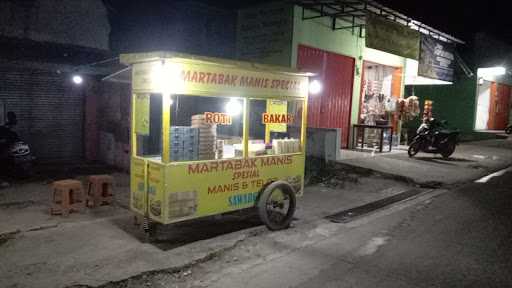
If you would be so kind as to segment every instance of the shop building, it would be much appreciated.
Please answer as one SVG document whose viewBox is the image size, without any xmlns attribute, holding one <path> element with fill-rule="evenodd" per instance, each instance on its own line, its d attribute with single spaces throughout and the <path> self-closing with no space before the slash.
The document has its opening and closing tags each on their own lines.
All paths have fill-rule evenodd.
<svg viewBox="0 0 512 288">
<path fill-rule="evenodd" d="M 217 9 L 210 11 L 207 6 L 201 5 L 193 9 L 178 7 L 173 13 L 180 15 L 181 11 L 201 11 L 188 17 L 177 17 L 170 25 L 184 28 L 167 30 L 170 34 L 154 42 L 159 43 L 152 46 L 152 42 L 140 43 L 135 39 L 130 40 L 130 35 L 116 35 L 112 40 L 134 44 L 125 44 L 121 50 L 127 52 L 149 51 L 159 47 L 168 47 L 159 49 L 202 55 L 245 60 L 258 63 L 280 65 L 315 72 L 317 77 L 324 84 L 321 95 L 309 97 L 308 127 L 337 128 L 341 130 L 340 147 L 351 148 L 353 125 L 368 122 L 367 110 L 368 104 L 364 96 L 366 92 L 379 90 L 375 99 L 389 100 L 402 98 L 405 84 L 410 75 L 413 83 L 424 78 L 418 76 L 416 70 L 407 69 L 410 65 L 406 55 L 401 54 L 399 49 L 385 49 L 376 44 L 370 49 L 366 43 L 365 14 L 380 13 L 380 9 L 390 10 L 377 4 L 364 7 L 364 1 L 348 4 L 342 1 L 334 8 L 317 1 L 311 5 L 301 0 L 294 5 L 280 1 L 250 7 L 238 11 L 236 26 L 234 21 L 227 20 L 230 16 L 228 12 Z M 107 85 L 118 85 L 122 92 L 107 96 L 99 95 L 98 106 L 92 111 L 108 111 L 108 113 L 99 113 L 98 128 L 94 135 L 98 144 L 97 159 L 119 167 L 127 168 L 128 134 L 129 129 L 126 125 L 130 105 L 119 105 L 128 101 L 130 94 L 126 92 L 126 86 L 129 81 L 128 77 L 120 82 Z M 393 127 L 395 144 L 399 142 L 400 118 L 385 111 L 385 123 Z M 344 5 L 359 6 L 363 11 L 360 16 L 354 8 L 349 9 L 345 7 L 350 14 L 345 16 L 333 9 L 341 9 Z M 189 19 L 201 18 L 201 25 L 188 25 Z M 365 83 L 371 83 L 372 90 L 365 90 Z M 446 39 L 445 34 L 439 33 L 436 37 Z M 230 38 L 231 30 L 236 37 Z M 211 46 L 223 48 L 212 50 Z M 380 124 L 373 119 L 371 124 Z M 370 13 L 364 9 L 374 9 Z M 217 32 L 212 36 L 211 29 Z M 382 105 L 388 102 L 378 101 Z M 398 43 L 405 40 L 396 39 Z M 227 19 L 219 21 L 219 17 Z"/>
<path fill-rule="evenodd" d="M 484 130 L 504 130 L 508 125 L 510 121 L 510 108 L 512 87 L 510 83 L 509 79 L 496 79 L 496 76 L 487 76 L 485 70 L 487 68 L 480 68 L 477 74 L 479 78 L 477 85 L 477 95 L 475 127 L 475 131 Z"/>
<path fill-rule="evenodd" d="M 385 131 L 386 141 L 390 144 L 391 139 L 396 146 L 400 141 L 401 119 L 398 100 L 404 98 L 404 87 L 406 83 L 411 84 L 452 84 L 449 82 L 418 75 L 418 64 L 420 49 L 420 38 L 428 36 L 444 43 L 463 43 L 455 38 L 372 1 L 296 1 L 294 5 L 278 2 L 246 8 L 239 11 L 237 35 L 237 57 L 244 60 L 289 66 L 314 72 L 323 83 L 323 91 L 319 96 L 309 98 L 308 126 L 318 128 L 337 128 L 341 130 L 341 148 L 348 148 L 355 145 L 353 129 L 354 125 L 360 124 L 393 128 Z M 376 131 L 371 131 L 365 135 L 377 135 Z"/>
<path fill-rule="evenodd" d="M 86 127 L 90 127 L 91 121 L 87 122 L 85 115 L 88 95 L 97 93 L 98 86 L 86 81 L 92 85 L 83 85 L 80 89 L 72 83 L 71 79 L 76 67 L 109 58 L 108 39 L 110 29 L 106 9 L 101 1 L 19 1 L 9 0 L 0 2 L 0 126 L 4 119 L 4 113 L 11 111 L 17 114 L 18 123 L 14 129 L 25 142 L 29 143 L 33 154 L 39 161 L 76 161 L 84 158 L 87 136 Z M 82 69 L 92 81 L 96 78 L 97 72 L 102 69 L 91 70 L 89 66 Z"/>
<path fill-rule="evenodd" d="M 484 34 L 477 34 L 462 56 L 467 60 L 467 67 L 459 66 L 456 70 L 456 79 L 453 85 L 445 86 L 428 85 L 424 86 L 410 86 L 407 90 L 407 94 L 414 94 L 419 97 L 422 104 L 426 99 L 433 100 L 433 113 L 438 118 L 446 120 L 450 126 L 460 129 L 463 140 L 474 140 L 492 137 L 497 133 L 503 133 L 504 128 L 512 121 L 511 104 L 512 78 L 509 71 L 512 64 L 509 53 L 512 49 L 508 44 Z"/>
<path fill-rule="evenodd" d="M 476 34 L 474 41 L 474 57 L 475 61 L 477 89 L 475 116 L 475 123 L 474 127 L 476 131 L 497 131 L 502 132 L 512 121 L 512 94 L 512 67 L 512 53 L 512 45 L 508 44 L 484 34 Z"/>
</svg>

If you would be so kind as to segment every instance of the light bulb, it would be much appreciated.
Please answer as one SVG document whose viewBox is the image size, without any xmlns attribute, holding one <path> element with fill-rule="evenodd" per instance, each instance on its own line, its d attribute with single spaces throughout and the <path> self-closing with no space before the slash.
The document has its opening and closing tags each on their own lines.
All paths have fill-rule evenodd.
<svg viewBox="0 0 512 288">
<path fill-rule="evenodd" d="M 242 106 L 238 100 L 232 99 L 226 104 L 225 108 L 226 112 L 226 113 L 232 116 L 235 116 L 240 114 L 242 110 Z"/>
<path fill-rule="evenodd" d="M 318 80 L 314 79 L 316 80 L 312 80 L 309 84 L 309 92 L 312 94 L 317 94 L 321 92 L 322 90 L 322 83 Z"/>
<path fill-rule="evenodd" d="M 83 82 L 83 78 L 79 75 L 74 75 L 72 78 L 73 83 L 77 84 L 78 85 L 82 84 Z"/>
</svg>

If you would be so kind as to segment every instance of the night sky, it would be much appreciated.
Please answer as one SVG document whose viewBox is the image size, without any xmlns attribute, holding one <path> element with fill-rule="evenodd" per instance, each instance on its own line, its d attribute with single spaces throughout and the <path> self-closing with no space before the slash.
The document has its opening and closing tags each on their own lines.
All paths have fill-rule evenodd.
<svg viewBox="0 0 512 288">
<path fill-rule="evenodd" d="M 466 41 L 470 42 L 474 33 L 479 32 L 485 32 L 511 44 L 512 44 L 512 29 L 510 29 L 510 17 L 512 13 L 512 1 L 506 0 L 491 0 L 476 2 L 471 1 L 451 0 L 412 1 L 402 0 L 380 0 L 378 2 L 439 30 Z M 187 0 L 149 0 L 145 1 L 135 0 L 104 0 L 112 8 L 111 19 L 112 29 L 128 30 L 140 25 L 159 26 L 168 20 L 165 16 L 175 3 Z M 254 4 L 273 1 L 259 0 L 198 0 L 211 5 L 233 10 Z"/>
<path fill-rule="evenodd" d="M 477 32 L 484 32 L 492 35 L 502 40 L 512 44 L 512 31 L 510 28 L 512 1 L 506 0 L 469 1 L 451 0 L 409 1 L 399 0 L 382 0 L 378 2 L 437 29 L 467 41 L 471 40 L 473 34 Z"/>
</svg>

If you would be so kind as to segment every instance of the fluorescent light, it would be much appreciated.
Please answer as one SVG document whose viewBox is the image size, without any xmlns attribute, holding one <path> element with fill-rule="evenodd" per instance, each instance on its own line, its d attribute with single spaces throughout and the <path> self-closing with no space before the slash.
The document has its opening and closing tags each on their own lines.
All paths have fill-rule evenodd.
<svg viewBox="0 0 512 288">
<path fill-rule="evenodd" d="M 505 67 L 497 66 L 498 67 L 480 68 L 477 71 L 478 78 L 479 77 L 488 77 L 501 76 L 506 74 L 506 69 Z"/>
<path fill-rule="evenodd" d="M 73 83 L 79 85 L 83 83 L 83 79 L 82 76 L 78 75 L 74 75 L 72 78 Z"/>
<path fill-rule="evenodd" d="M 226 105 L 225 107 L 226 113 L 232 116 L 235 116 L 240 114 L 242 110 L 242 107 L 241 102 L 235 99 L 231 99 Z"/>
</svg>

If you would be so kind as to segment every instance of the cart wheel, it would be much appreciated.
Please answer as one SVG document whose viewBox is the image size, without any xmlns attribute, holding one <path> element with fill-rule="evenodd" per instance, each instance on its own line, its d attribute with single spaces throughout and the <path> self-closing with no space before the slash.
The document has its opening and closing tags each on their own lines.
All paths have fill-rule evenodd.
<svg viewBox="0 0 512 288">
<path fill-rule="evenodd" d="M 296 206 L 296 198 L 294 189 L 285 181 L 276 181 L 267 186 L 262 192 L 258 201 L 258 209 L 259 215 L 262 221 L 267 227 L 268 229 L 273 231 L 285 229 L 290 226 Z"/>
</svg>

